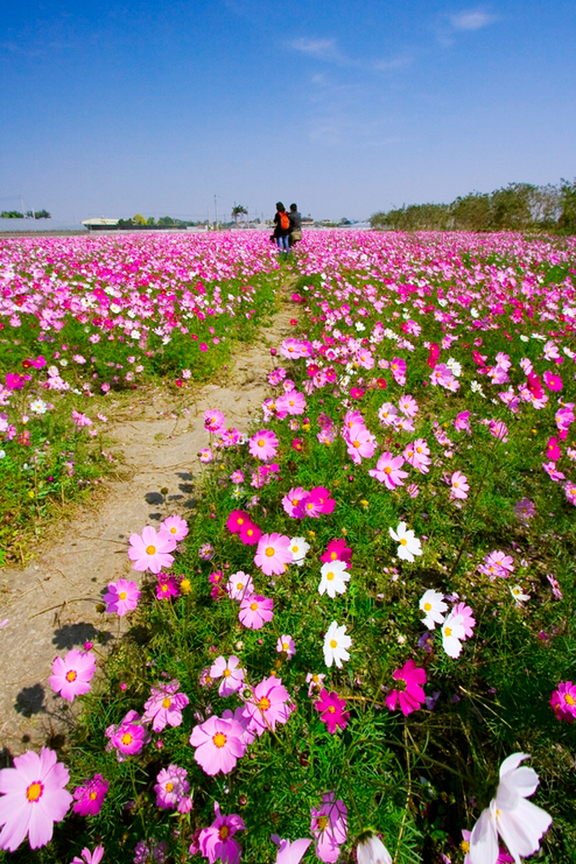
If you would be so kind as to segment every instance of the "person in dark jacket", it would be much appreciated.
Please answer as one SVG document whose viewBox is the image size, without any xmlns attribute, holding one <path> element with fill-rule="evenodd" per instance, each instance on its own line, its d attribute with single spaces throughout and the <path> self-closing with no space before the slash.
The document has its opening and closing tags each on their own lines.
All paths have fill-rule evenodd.
<svg viewBox="0 0 576 864">
<path fill-rule="evenodd" d="M 291 247 L 302 240 L 302 230 L 301 215 L 297 208 L 297 205 L 294 203 L 290 205 L 289 219 L 290 223 L 289 246 Z"/>
<path fill-rule="evenodd" d="M 276 213 L 274 217 L 274 221 L 275 225 L 274 234 L 280 253 L 287 256 L 289 253 L 289 247 L 290 223 L 288 215 L 282 202 L 277 202 L 276 207 Z"/>
</svg>

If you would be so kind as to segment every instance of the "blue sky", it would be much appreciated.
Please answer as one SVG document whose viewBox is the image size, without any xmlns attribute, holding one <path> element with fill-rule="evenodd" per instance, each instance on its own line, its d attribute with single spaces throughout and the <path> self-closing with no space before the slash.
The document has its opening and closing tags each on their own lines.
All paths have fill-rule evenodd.
<svg viewBox="0 0 576 864">
<path fill-rule="evenodd" d="M 303 213 L 319 218 L 365 218 L 376 210 L 426 201 L 447 201 L 473 190 L 489 191 L 511 182 L 553 183 L 576 176 L 576 4 L 571 0 L 508 0 L 480 5 L 440 0 L 306 0 L 281 4 L 266 0 L 222 0 L 67 3 L 23 1 L 4 6 L 0 22 L 0 209 L 18 209 L 21 195 L 26 209 L 46 207 L 55 218 L 78 220 L 94 216 L 170 215 L 198 219 L 214 216 L 214 195 L 220 216 L 228 216 L 235 201 L 257 216 L 273 214 L 275 200 L 296 201 Z"/>
</svg>

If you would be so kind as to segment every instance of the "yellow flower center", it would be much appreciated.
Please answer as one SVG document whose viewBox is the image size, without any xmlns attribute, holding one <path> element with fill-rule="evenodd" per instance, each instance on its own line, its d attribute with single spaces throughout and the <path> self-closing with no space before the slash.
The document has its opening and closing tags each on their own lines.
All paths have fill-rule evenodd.
<svg viewBox="0 0 576 864">
<path fill-rule="evenodd" d="M 405 546 L 407 545 L 407 542 L 405 538 L 401 538 L 400 541 L 400 545 Z"/>
<path fill-rule="evenodd" d="M 171 792 L 173 790 L 174 786 L 175 785 L 171 782 L 167 782 L 169 783 L 166 783 L 165 788 L 167 792 Z"/>
<path fill-rule="evenodd" d="M 227 825 L 222 825 L 220 829 L 219 830 L 219 837 L 222 841 L 226 840 L 229 835 L 229 829 Z"/>
<path fill-rule="evenodd" d="M 317 823 L 317 827 L 320 831 L 324 831 L 326 829 L 328 822 L 328 817 L 325 815 L 323 815 L 318 818 Z"/>
<path fill-rule="evenodd" d="M 384 473 L 388 474 L 388 475 L 392 473 L 392 470 L 390 466 L 386 466 L 384 470 Z"/>
<path fill-rule="evenodd" d="M 299 547 L 296 545 L 295 544 L 292 548 L 292 550 L 293 554 L 297 554 L 299 550 Z"/>
<path fill-rule="evenodd" d="M 38 780 L 29 785 L 26 791 L 26 796 L 29 801 L 34 802 L 38 800 L 42 796 L 43 792 L 43 786 Z"/>
<path fill-rule="evenodd" d="M 72 670 L 71 670 L 67 672 L 65 677 L 68 682 L 72 682 L 76 680 L 77 676 L 77 675 L 76 671 Z"/>
<path fill-rule="evenodd" d="M 218 748 L 222 748 L 226 743 L 227 737 L 222 733 L 218 733 L 213 736 L 213 741 L 214 745 Z"/>
<path fill-rule="evenodd" d="M 469 842 L 465 840 L 463 840 L 460 844 L 460 848 L 463 853 L 466 854 L 469 852 L 470 846 Z"/>
<path fill-rule="evenodd" d="M 244 586 L 244 583 L 240 582 L 238 582 L 236 588 L 237 586 L 237 590 L 241 590 Z"/>
<path fill-rule="evenodd" d="M 333 650 L 334 649 L 336 648 L 338 643 L 337 642 L 336 640 L 332 639 L 330 642 L 330 646 Z"/>
<path fill-rule="evenodd" d="M 247 536 L 251 537 L 253 535 L 254 531 L 252 528 L 248 528 L 246 532 Z"/>
<path fill-rule="evenodd" d="M 333 552 L 331 552 L 330 555 L 330 559 L 332 560 L 336 560 L 337 558 L 337 553 Z"/>
<path fill-rule="evenodd" d="M 446 627 L 445 630 L 445 634 L 447 637 L 451 637 L 452 633 L 452 629 L 450 627 Z"/>
<path fill-rule="evenodd" d="M 133 737 L 130 733 L 126 733 L 121 736 L 121 741 L 123 745 L 127 746 L 131 744 L 133 739 Z"/>
<path fill-rule="evenodd" d="M 244 519 L 239 517 L 237 520 L 237 525 L 241 526 L 244 522 Z"/>
<path fill-rule="evenodd" d="M 356 440 L 357 441 L 353 441 L 352 443 L 355 448 L 359 448 L 360 444 L 360 442 Z"/>
<path fill-rule="evenodd" d="M 127 593 L 125 592 L 121 592 L 119 595 L 119 599 L 121 600 L 125 600 L 127 597 Z"/>
<path fill-rule="evenodd" d="M 230 669 L 226 668 L 223 673 L 224 678 L 225 677 L 229 677 L 232 674 Z"/>
<path fill-rule="evenodd" d="M 329 705 L 328 711 L 329 713 L 334 714 L 336 710 L 334 706 L 332 704 L 330 707 Z"/>
<path fill-rule="evenodd" d="M 432 609 L 432 605 L 428 602 L 427 601 L 424 605 L 424 609 L 427 613 L 428 612 Z"/>
<path fill-rule="evenodd" d="M 160 586 L 162 592 L 167 592 L 169 587 L 168 584 L 169 583 L 164 583 Z"/>
<path fill-rule="evenodd" d="M 453 486 L 455 487 L 453 488 L 458 488 L 458 483 L 456 482 L 454 482 Z"/>
<path fill-rule="evenodd" d="M 289 645 L 287 642 L 283 642 L 282 645 L 282 647 L 283 651 L 287 652 L 289 649 Z"/>
<path fill-rule="evenodd" d="M 165 697 L 162 702 L 162 707 L 165 709 L 169 709 L 171 706 L 171 699 L 167 697 Z"/>
<path fill-rule="evenodd" d="M 252 603 L 250 606 L 251 611 L 256 611 L 258 608 L 258 604 L 256 603 Z"/>
<path fill-rule="evenodd" d="M 177 528 L 173 526 L 174 527 L 170 528 L 170 533 L 173 534 L 177 533 Z"/>
<path fill-rule="evenodd" d="M 90 800 L 95 800 L 97 797 L 97 792 L 92 791 L 91 793 L 90 791 L 88 798 L 89 796 Z"/>
<path fill-rule="evenodd" d="M 327 573 L 326 577 L 328 581 L 332 581 L 334 578 L 334 573 L 332 572 L 328 572 L 330 573 Z"/>
<path fill-rule="evenodd" d="M 265 711 L 269 709 L 271 705 L 270 700 L 266 697 L 261 697 L 258 702 L 258 706 L 261 711 Z"/>
<path fill-rule="evenodd" d="M 265 445 L 265 441 L 263 439 L 259 439 L 257 443 L 259 447 L 263 447 Z"/>
<path fill-rule="evenodd" d="M 576 701 L 574 697 L 570 694 L 565 694 L 565 701 L 568 705 L 573 706 L 576 704 Z"/>
<path fill-rule="evenodd" d="M 146 553 L 149 555 L 154 555 L 156 552 L 156 548 L 152 545 L 150 545 L 146 547 Z"/>
<path fill-rule="evenodd" d="M 267 547 L 265 551 L 266 556 L 268 557 L 272 557 L 275 553 L 275 549 L 272 547 Z"/>
</svg>

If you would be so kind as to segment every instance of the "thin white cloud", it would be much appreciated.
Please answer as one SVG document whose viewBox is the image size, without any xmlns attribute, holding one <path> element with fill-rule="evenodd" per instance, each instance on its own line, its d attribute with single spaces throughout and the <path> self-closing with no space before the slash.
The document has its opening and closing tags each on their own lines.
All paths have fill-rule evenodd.
<svg viewBox="0 0 576 864">
<path fill-rule="evenodd" d="M 475 31 L 491 24 L 498 20 L 498 16 L 486 12 L 479 9 L 465 11 L 449 16 L 450 23 L 455 30 L 462 31 Z"/>
<path fill-rule="evenodd" d="M 378 71 L 393 71 L 404 68 L 410 65 L 414 62 L 414 57 L 408 55 L 404 55 L 388 59 L 376 61 L 373 64 L 373 68 Z"/>
<path fill-rule="evenodd" d="M 302 37 L 291 42 L 290 47 L 307 55 L 318 59 L 341 63 L 344 62 L 350 62 L 340 51 L 337 46 L 335 39 L 313 39 Z"/>
</svg>

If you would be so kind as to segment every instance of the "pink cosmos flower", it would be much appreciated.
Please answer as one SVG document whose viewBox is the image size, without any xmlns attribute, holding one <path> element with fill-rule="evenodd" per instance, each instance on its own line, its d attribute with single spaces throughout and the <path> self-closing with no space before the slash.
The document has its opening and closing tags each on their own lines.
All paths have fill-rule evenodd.
<svg viewBox="0 0 576 864">
<path fill-rule="evenodd" d="M 266 576 L 275 575 L 280 575 L 286 571 L 288 565 L 292 562 L 293 556 L 290 546 L 290 537 L 276 533 L 262 535 L 259 541 L 256 553 L 254 557 L 254 562 L 262 571 Z"/>
<path fill-rule="evenodd" d="M 347 432 L 346 437 L 347 447 L 347 451 L 352 460 L 356 464 L 361 464 L 362 458 L 371 458 L 374 454 L 377 443 L 375 436 L 364 426 L 354 424 Z"/>
<path fill-rule="evenodd" d="M 469 487 L 467 477 L 459 471 L 457 471 L 452 474 L 450 481 L 451 488 L 450 495 L 450 500 L 459 499 L 467 499 Z"/>
<path fill-rule="evenodd" d="M 66 700 L 73 702 L 75 697 L 89 692 L 91 688 L 90 682 L 94 674 L 96 661 L 94 655 L 73 648 L 66 654 L 65 658 L 55 657 L 52 669 L 53 673 L 49 678 L 50 684 L 55 693 L 59 693 Z"/>
<path fill-rule="evenodd" d="M 407 416 L 412 418 L 415 417 L 419 410 L 418 405 L 415 399 L 411 395 L 407 395 L 400 398 L 399 403 L 399 410 Z"/>
<path fill-rule="evenodd" d="M 516 502 L 514 509 L 514 514 L 523 522 L 527 522 L 535 515 L 535 507 L 533 502 L 525 497 Z"/>
<path fill-rule="evenodd" d="M 226 660 L 225 656 L 221 656 L 216 659 L 210 668 L 210 677 L 214 680 L 222 678 L 219 688 L 219 696 L 224 697 L 229 696 L 241 689 L 245 676 L 245 670 L 240 666 L 241 660 L 237 657 L 233 655 Z"/>
<path fill-rule="evenodd" d="M 199 849 L 204 858 L 208 858 L 209 864 L 214 864 L 218 858 L 225 864 L 240 864 L 241 848 L 234 836 L 237 831 L 245 830 L 245 824 L 241 817 L 235 814 L 225 815 L 220 813 L 219 805 L 216 801 L 214 805 L 216 817 L 213 823 L 207 828 L 201 830 L 198 840 Z"/>
<path fill-rule="evenodd" d="M 107 752 L 116 748 L 118 762 L 125 761 L 126 756 L 140 753 L 149 739 L 150 735 L 143 725 L 136 711 L 130 710 L 126 715 L 119 725 L 110 725 L 105 731 L 105 735 L 110 739 L 106 747 Z"/>
<path fill-rule="evenodd" d="M 479 572 L 489 575 L 492 579 L 498 576 L 502 578 L 507 578 L 514 570 L 513 558 L 501 551 L 495 550 L 484 558 L 484 564 L 478 568 Z"/>
<path fill-rule="evenodd" d="M 558 482 L 561 480 L 565 479 L 565 475 L 561 471 L 556 468 L 555 462 L 546 462 L 541 464 L 543 468 L 553 481 Z"/>
<path fill-rule="evenodd" d="M 570 681 L 560 682 L 558 687 L 551 695 L 550 703 L 558 719 L 570 722 L 576 721 L 576 684 Z"/>
<path fill-rule="evenodd" d="M 564 485 L 564 489 L 567 500 L 576 507 L 576 482 L 569 482 Z"/>
<path fill-rule="evenodd" d="M 241 571 L 237 571 L 236 573 L 232 574 L 226 586 L 226 591 L 232 599 L 241 600 L 246 596 L 250 596 L 254 593 L 253 588 L 253 581 L 251 576 Z"/>
<path fill-rule="evenodd" d="M 170 516 L 161 523 L 159 527 L 159 536 L 163 536 L 165 535 L 178 542 L 186 537 L 189 532 L 188 524 L 184 519 L 176 515 Z"/>
<path fill-rule="evenodd" d="M 260 629 L 273 618 L 273 600 L 255 594 L 243 597 L 240 603 L 239 619 L 241 624 L 246 627 L 252 629 Z"/>
<path fill-rule="evenodd" d="M 39 755 L 31 750 L 14 758 L 14 767 L 0 770 L 0 823 L 3 827 L 0 833 L 0 849 L 15 851 L 27 835 L 31 849 L 36 849 L 47 844 L 52 838 L 54 822 L 61 822 L 72 803 L 72 795 L 64 788 L 69 781 L 69 770 L 62 764 L 57 762 L 56 752 L 43 746 Z"/>
<path fill-rule="evenodd" d="M 391 402 L 385 402 L 380 408 L 378 412 L 378 416 L 382 424 L 387 427 L 396 425 L 398 418 L 397 408 Z"/>
<path fill-rule="evenodd" d="M 379 458 L 375 468 L 368 471 L 369 475 L 378 480 L 385 485 L 387 489 L 392 490 L 400 485 L 404 485 L 403 478 L 407 477 L 409 473 L 399 470 L 404 463 L 403 456 L 394 456 L 389 452 L 385 452 Z"/>
<path fill-rule="evenodd" d="M 272 835 L 271 840 L 279 847 L 275 861 L 275 864 L 300 864 L 300 863 L 312 841 L 311 839 L 305 838 L 298 839 L 292 842 L 286 839 L 282 839 L 277 835 Z"/>
<path fill-rule="evenodd" d="M 221 771 L 226 774 L 233 770 L 237 762 L 246 752 L 247 746 L 243 739 L 244 728 L 235 719 L 223 719 L 213 715 L 204 722 L 194 727 L 189 739 L 189 743 L 196 748 L 194 756 L 195 760 L 209 776 L 214 776 Z"/>
<path fill-rule="evenodd" d="M 85 782 L 74 790 L 73 795 L 75 802 L 73 808 L 74 812 L 82 816 L 94 815 L 98 814 L 102 806 L 109 785 L 108 781 L 103 778 L 101 774 L 95 774 L 93 778 Z"/>
<path fill-rule="evenodd" d="M 462 641 L 473 636 L 473 629 L 476 624 L 476 622 L 473 616 L 473 610 L 463 602 L 459 602 L 454 605 L 450 613 L 456 616 L 460 616 L 462 620 L 461 623 L 465 634 Z"/>
<path fill-rule="evenodd" d="M 91 852 L 88 847 L 84 847 L 81 853 L 81 857 L 76 856 L 72 859 L 71 864 L 100 864 L 104 854 L 104 846 L 100 844 Z"/>
<path fill-rule="evenodd" d="M 213 459 L 213 453 L 211 447 L 201 448 L 198 452 L 198 457 L 200 461 L 204 464 L 209 464 Z"/>
<path fill-rule="evenodd" d="M 187 779 L 187 770 L 176 765 L 169 765 L 168 768 L 161 769 L 157 776 L 156 784 L 154 790 L 157 796 L 155 805 L 162 809 L 175 809 L 182 799 L 189 791 L 190 785 Z"/>
<path fill-rule="evenodd" d="M 295 655 L 296 651 L 296 647 L 293 638 L 289 635 L 286 634 L 279 637 L 276 645 L 276 649 L 278 653 L 283 653 L 289 658 Z"/>
<path fill-rule="evenodd" d="M 332 540 L 328 543 L 327 550 L 320 556 L 320 560 L 324 563 L 329 563 L 338 560 L 343 561 L 348 566 L 350 567 L 353 553 L 351 549 L 346 546 L 346 540 L 340 538 Z"/>
<path fill-rule="evenodd" d="M 561 448 L 559 446 L 558 442 L 558 438 L 554 437 L 550 437 L 547 443 L 546 454 L 548 459 L 555 462 L 557 459 L 561 458 L 562 454 Z"/>
<path fill-rule="evenodd" d="M 386 697 L 385 702 L 389 710 L 396 710 L 397 703 L 404 716 L 405 716 L 420 708 L 426 699 L 423 687 L 427 680 L 426 671 L 417 667 L 414 661 L 410 657 L 401 669 L 396 669 L 392 674 L 393 679 L 401 682 L 401 688 L 392 690 Z"/>
<path fill-rule="evenodd" d="M 347 835 L 347 807 L 341 799 L 335 800 L 335 792 L 330 792 L 323 796 L 321 809 L 312 808 L 310 830 L 316 840 L 316 856 L 325 863 L 332 864 L 338 860 L 340 853 L 340 845 L 345 842 Z"/>
<path fill-rule="evenodd" d="M 281 412 L 285 412 L 289 415 L 299 415 L 305 412 L 306 406 L 306 400 L 303 394 L 294 389 L 293 389 L 285 393 L 276 400 L 276 409 Z"/>
<path fill-rule="evenodd" d="M 218 433 L 225 427 L 226 423 L 225 415 L 221 411 L 214 410 L 204 412 L 204 427 L 211 432 Z"/>
<path fill-rule="evenodd" d="M 314 703 L 314 708 L 320 712 L 320 720 L 325 723 L 330 734 L 335 734 L 337 728 L 346 728 L 349 717 L 349 712 L 345 711 L 346 705 L 345 699 L 339 697 L 336 692 L 329 693 L 326 689 L 322 689 L 320 693 L 320 697 L 318 701 Z"/>
<path fill-rule="evenodd" d="M 189 698 L 182 692 L 178 692 L 180 685 L 178 680 L 174 679 L 170 683 L 162 684 L 158 687 L 151 687 L 151 695 L 145 704 L 142 720 L 146 722 L 152 722 L 152 728 L 155 733 L 161 732 L 167 726 L 175 727 L 182 724 L 182 711 L 189 703 Z"/>
<path fill-rule="evenodd" d="M 415 440 L 412 444 L 407 445 L 403 453 L 404 458 L 410 465 L 421 473 L 425 474 L 429 472 L 429 466 L 431 463 L 430 454 L 430 450 L 425 439 L 420 438 Z"/>
<path fill-rule="evenodd" d="M 290 517 L 301 519 L 305 514 L 304 509 L 304 505 L 309 496 L 309 492 L 301 487 L 295 487 L 297 488 L 292 488 L 282 500 L 282 504 L 285 511 Z"/>
<path fill-rule="evenodd" d="M 133 562 L 133 569 L 140 571 L 148 569 L 155 574 L 159 573 L 162 568 L 169 568 L 174 561 L 174 557 L 170 553 L 176 548 L 176 540 L 170 535 L 158 534 L 152 526 L 146 526 L 143 530 L 141 535 L 134 533 L 130 535 L 130 547 L 128 551 L 128 556 Z"/>
<path fill-rule="evenodd" d="M 305 680 L 308 685 L 308 695 L 310 698 L 313 694 L 319 694 L 322 688 L 322 683 L 325 679 L 326 675 L 322 673 L 319 674 L 315 673 L 308 673 Z"/>
<path fill-rule="evenodd" d="M 137 607 L 140 594 L 137 583 L 123 579 L 119 579 L 116 583 L 108 583 L 108 590 L 103 594 L 103 599 L 107 604 L 106 613 L 115 613 L 121 617 L 129 611 L 133 611 Z"/>
<path fill-rule="evenodd" d="M 276 731 L 276 724 L 286 724 L 294 707 L 290 702 L 289 693 L 283 685 L 281 678 L 271 676 L 266 678 L 255 687 L 250 697 L 246 700 L 243 715 L 248 721 L 248 728 L 259 736 L 268 730 Z"/>
<path fill-rule="evenodd" d="M 391 360 L 390 368 L 395 381 L 401 386 L 404 386 L 406 382 L 406 371 L 407 365 L 405 360 L 396 357 Z"/>
<path fill-rule="evenodd" d="M 267 461 L 275 456 L 279 443 L 277 438 L 273 431 L 269 430 L 260 430 L 249 440 L 249 451 L 252 456 L 263 461 Z"/>
</svg>

